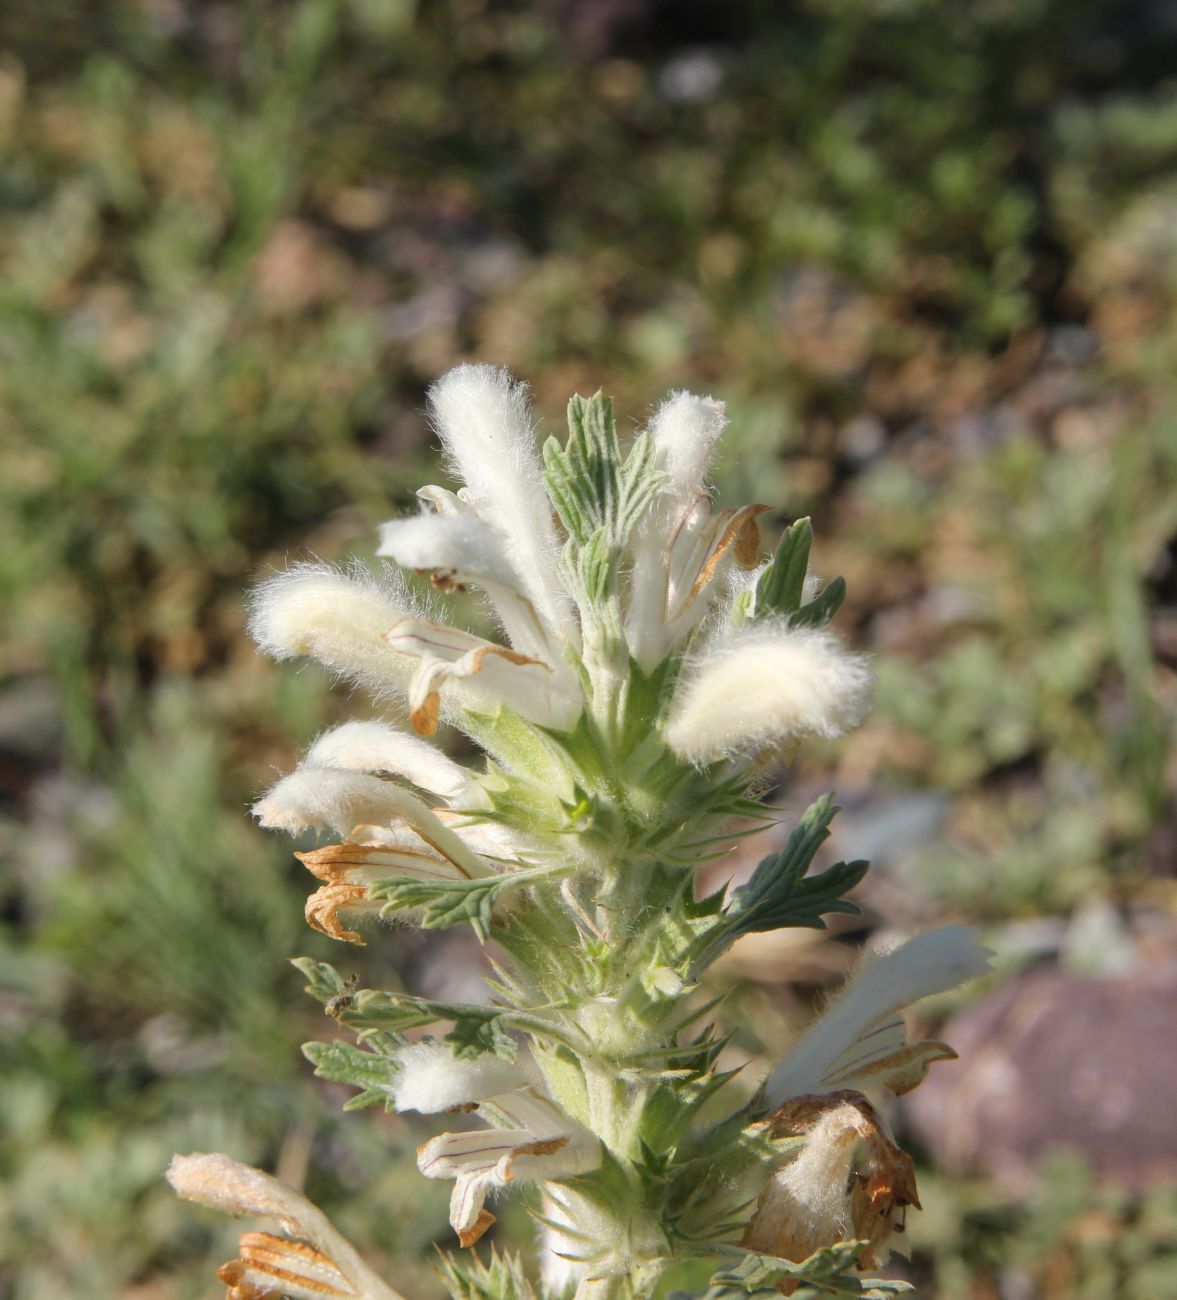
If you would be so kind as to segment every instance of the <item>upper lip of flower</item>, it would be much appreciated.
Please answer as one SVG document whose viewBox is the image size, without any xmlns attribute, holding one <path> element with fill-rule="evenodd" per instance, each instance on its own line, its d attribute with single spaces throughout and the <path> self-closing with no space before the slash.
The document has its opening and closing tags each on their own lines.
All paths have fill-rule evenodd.
<svg viewBox="0 0 1177 1300">
<path fill-rule="evenodd" d="M 854 977 L 772 1073 L 764 1086 L 769 1103 L 775 1106 L 797 1095 L 876 1084 L 899 1094 L 918 1085 L 932 1062 L 956 1056 L 946 1044 L 926 1040 L 908 1045 L 902 1009 L 916 1001 L 951 988 L 989 970 L 988 953 L 980 944 L 980 932 L 966 927 L 952 926 L 923 934 L 887 953 L 868 956 Z"/>
<path fill-rule="evenodd" d="M 431 413 L 447 455 L 465 484 L 464 497 L 502 537 L 507 558 L 543 624 L 560 639 L 576 642 L 569 599 L 556 577 L 559 545 L 543 483 L 543 474 L 531 420 L 528 390 L 505 370 L 487 365 L 462 365 L 442 377 L 429 391 Z"/>
</svg>

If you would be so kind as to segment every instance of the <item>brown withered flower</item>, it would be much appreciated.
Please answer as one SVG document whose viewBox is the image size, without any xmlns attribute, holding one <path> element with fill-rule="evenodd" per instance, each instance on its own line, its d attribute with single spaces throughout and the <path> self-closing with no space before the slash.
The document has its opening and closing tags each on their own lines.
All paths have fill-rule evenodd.
<svg viewBox="0 0 1177 1300">
<path fill-rule="evenodd" d="M 258 1300 L 279 1295 L 296 1300 L 406 1300 L 377 1276 L 319 1209 L 298 1192 L 272 1176 L 220 1154 L 195 1154 L 174 1157 L 166 1177 L 180 1197 L 229 1214 L 240 1216 L 263 1216 L 277 1220 L 289 1235 L 285 1237 L 267 1232 L 245 1232 L 238 1241 L 239 1257 L 221 1266 L 217 1275 L 227 1288 L 227 1300 Z"/>
<path fill-rule="evenodd" d="M 796 1157 L 775 1173 L 763 1191 L 741 1245 L 799 1263 L 818 1250 L 850 1237 L 868 1243 L 859 1260 L 859 1268 L 878 1267 L 886 1261 L 891 1236 L 904 1230 L 907 1207 L 920 1208 L 911 1158 L 890 1139 L 873 1107 L 862 1093 L 849 1090 L 822 1095 L 807 1095 L 791 1099 L 772 1112 L 763 1123 L 773 1139 L 796 1137 L 805 1139 Z M 783 1294 L 791 1294 L 796 1284 L 786 1281 L 779 1286 Z"/>
</svg>

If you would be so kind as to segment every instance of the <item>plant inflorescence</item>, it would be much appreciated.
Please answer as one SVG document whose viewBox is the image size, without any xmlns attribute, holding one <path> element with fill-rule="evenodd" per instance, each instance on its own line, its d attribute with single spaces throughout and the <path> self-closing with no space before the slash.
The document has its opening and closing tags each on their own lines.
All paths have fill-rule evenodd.
<svg viewBox="0 0 1177 1300">
<path fill-rule="evenodd" d="M 858 1276 L 881 1264 L 917 1195 L 910 1157 L 896 1145 L 875 1103 L 879 1092 L 909 1091 L 951 1048 L 907 1038 L 902 1008 L 985 969 L 975 933 L 952 926 L 872 956 L 751 1097 L 726 1101 L 730 1077 L 700 979 L 745 933 L 824 924 L 825 915 L 856 910 L 846 896 L 868 869 L 863 861 L 810 870 L 837 808 L 819 798 L 739 889 L 699 894 L 695 876 L 739 831 L 768 820 L 759 796 L 778 756 L 806 736 L 836 737 L 862 719 L 868 704 L 870 669 L 827 629 L 845 588 L 811 576 L 809 521 L 788 528 L 771 560 L 762 560 L 755 504 L 714 512 L 704 481 L 726 418 L 720 402 L 676 392 L 624 449 L 606 397 L 571 399 L 568 440 L 537 447 L 525 389 L 493 366 L 461 366 L 434 385 L 430 405 L 459 491 L 424 487 L 422 514 L 383 525 L 378 554 L 429 578 L 437 591 L 481 590 L 503 634 L 491 641 L 439 619 L 392 566 L 379 576 L 317 564 L 296 566 L 264 583 L 254 595 L 252 631 L 262 648 L 280 660 L 309 655 L 408 722 L 352 721 L 325 733 L 253 809 L 265 828 L 332 832 L 333 841 L 298 855 L 319 882 L 305 909 L 310 925 L 343 942 L 362 943 L 365 917 L 393 917 L 430 929 L 467 925 L 495 946 L 483 1002 L 461 1004 L 349 985 L 331 965 L 300 958 L 311 992 L 356 1038 L 307 1045 L 318 1074 L 358 1089 L 350 1104 L 459 1117 L 417 1153 L 422 1175 L 454 1182 L 449 1218 L 463 1247 L 472 1247 L 495 1221 L 487 1202 L 522 1187 L 539 1224 L 539 1269 L 500 1254 L 447 1257 L 442 1277 L 455 1297 L 645 1298 L 676 1260 L 714 1258 L 709 1298 L 772 1294 L 893 1294 L 905 1284 Z M 310 1202 L 275 1179 L 218 1154 L 177 1157 L 169 1176 L 181 1195 L 228 1211 L 277 1218 L 289 1235 L 248 1232 L 221 1276 L 237 1300 L 264 1295 L 397 1297 Z M 431 740 L 443 722 L 463 731 L 486 756 L 478 771 L 451 760 Z"/>
</svg>

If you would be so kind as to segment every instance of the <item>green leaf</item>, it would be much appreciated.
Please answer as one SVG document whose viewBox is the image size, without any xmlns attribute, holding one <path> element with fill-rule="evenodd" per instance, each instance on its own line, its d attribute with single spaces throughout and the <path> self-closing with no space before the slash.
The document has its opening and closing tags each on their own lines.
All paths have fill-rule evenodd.
<svg viewBox="0 0 1177 1300">
<path fill-rule="evenodd" d="M 801 606 L 813 535 L 810 518 L 806 517 L 797 521 L 785 530 L 772 563 L 757 582 L 754 607 L 757 617 L 775 613 L 794 614 Z"/>
<path fill-rule="evenodd" d="M 489 1051 L 508 1059 L 514 1059 L 516 1050 L 514 1042 L 505 1031 L 504 1022 L 508 1015 L 503 1009 L 469 1004 L 437 1002 L 413 995 L 372 990 L 363 990 L 355 995 L 353 1005 L 338 1017 L 344 1023 L 359 1030 L 387 1030 L 397 1033 L 447 1020 L 454 1021 L 454 1028 L 445 1036 L 457 1057 L 470 1057 Z"/>
<path fill-rule="evenodd" d="M 614 567 L 619 550 L 648 507 L 665 476 L 654 469 L 654 448 L 648 433 L 637 437 L 623 463 L 616 431 L 612 401 L 599 392 L 589 399 L 575 394 L 568 405 L 569 440 L 563 449 L 553 437 L 544 446 L 545 481 L 553 504 L 575 548 L 586 548 L 597 533 L 602 534 L 594 543 L 601 555 L 607 556 L 610 568 Z M 591 592 L 595 583 L 584 581 L 585 589 Z"/>
<path fill-rule="evenodd" d="M 843 603 L 846 593 L 846 583 L 842 577 L 835 577 L 814 600 L 803 606 L 789 618 L 789 627 L 823 627 L 831 620 Z"/>
<path fill-rule="evenodd" d="M 535 1293 L 528 1280 L 522 1263 L 517 1255 L 500 1254 L 492 1248 L 490 1259 L 486 1263 L 470 1252 L 460 1260 L 450 1253 L 442 1253 L 438 1272 L 442 1281 L 454 1300 L 535 1300 Z"/>
<path fill-rule="evenodd" d="M 392 1048 L 389 1036 L 451 1020 L 454 1028 L 444 1037 L 459 1058 L 490 1052 L 512 1061 L 516 1056 L 516 1043 L 507 1031 L 515 1029 L 552 1044 L 567 1043 L 570 1034 L 538 1012 L 504 1007 L 437 1001 L 406 993 L 371 989 L 354 989 L 325 964 L 301 957 L 294 962 L 305 973 L 312 973 L 315 978 L 309 989 L 323 1003 L 329 1015 L 358 1032 L 364 1046 L 371 1044 L 378 1050 Z M 323 975 L 318 969 L 323 966 L 330 975 Z M 330 992 L 337 986 L 343 993 Z"/>
<path fill-rule="evenodd" d="M 758 618 L 776 614 L 788 615 L 790 627 L 824 627 L 837 612 L 845 598 L 846 584 L 842 577 L 834 578 L 813 601 L 803 604 L 804 588 L 808 570 L 813 534 L 810 520 L 806 517 L 797 521 L 785 530 L 772 563 L 758 581 L 752 606 L 754 617 Z"/>
<path fill-rule="evenodd" d="M 736 1266 L 715 1272 L 709 1289 L 698 1300 L 736 1300 L 751 1296 L 770 1297 L 779 1294 L 777 1284 L 786 1281 L 800 1283 L 800 1288 L 794 1294 L 798 1296 L 844 1296 L 869 1297 L 873 1300 L 912 1291 L 911 1284 L 901 1281 L 861 1278 L 847 1272 L 854 1267 L 868 1244 L 864 1241 L 843 1241 L 819 1250 L 798 1264 L 773 1256 L 749 1254 Z"/>
<path fill-rule="evenodd" d="M 454 1027 L 445 1037 L 456 1057 L 467 1058 L 489 1053 L 512 1061 L 517 1053 L 516 1044 L 506 1031 L 503 1015 L 492 1015 L 481 1019 L 475 1016 L 466 1015 L 456 1019 Z"/>
<path fill-rule="evenodd" d="M 616 573 L 616 552 L 610 542 L 609 530 L 603 525 L 591 534 L 579 554 L 577 575 L 580 588 L 589 604 L 601 605 L 612 592 Z"/>
<path fill-rule="evenodd" d="M 423 908 L 418 923 L 424 928 L 447 928 L 468 921 L 483 942 L 488 937 L 495 908 L 506 891 L 563 875 L 572 868 L 564 865 L 504 873 L 472 880 L 445 880 L 398 877 L 373 882 L 369 887 L 369 898 L 386 901 L 380 915 L 407 909 Z"/>
<path fill-rule="evenodd" d="M 621 500 L 620 453 L 616 437 L 611 400 L 598 393 L 590 400 L 575 394 L 568 406 L 569 441 L 563 450 L 553 438 L 544 445 L 545 479 L 552 502 L 571 539 L 579 546 L 585 545 L 590 535 L 600 527 L 611 528 Z"/>
<path fill-rule="evenodd" d="M 545 482 L 551 501 L 569 536 L 575 543 L 582 544 L 592 530 L 590 516 L 586 511 L 587 502 L 582 501 L 576 486 L 574 473 L 568 457 L 555 438 L 549 438 L 543 447 L 543 458 L 545 466 Z"/>
<path fill-rule="evenodd" d="M 312 980 L 307 988 L 336 1020 L 360 1033 L 365 1047 L 388 1057 L 402 1032 L 452 1020 L 454 1027 L 445 1037 L 458 1058 L 490 1052 L 509 1060 L 514 1059 L 517 1049 L 506 1028 L 517 1021 L 536 1034 L 543 1034 L 543 1024 L 533 1018 L 498 1007 L 434 1001 L 411 994 L 369 989 L 354 989 L 332 967 L 309 958 L 297 958 L 292 963 Z M 347 1055 L 324 1056 L 321 1049 L 343 1045 L 311 1044 L 304 1051 L 318 1066 L 320 1057 L 330 1068 L 358 1072 L 356 1081 L 341 1074 L 325 1076 L 367 1087 L 365 1071 L 377 1068 L 367 1060 L 368 1053 L 360 1053 L 363 1058 Z"/>
<path fill-rule="evenodd" d="M 355 976 L 346 981 L 329 963 L 321 962 L 309 957 L 291 958 L 291 964 L 303 974 L 309 982 L 305 990 L 326 1007 L 333 999 L 346 997 L 355 981 Z"/>
<path fill-rule="evenodd" d="M 621 492 L 621 459 L 614 418 L 612 400 L 599 392 L 587 400 L 578 394 L 571 398 L 568 408 L 568 420 L 570 435 L 567 452 L 582 498 L 591 501 L 597 527 L 609 525 L 617 518 Z"/>
<path fill-rule="evenodd" d="M 869 867 L 867 862 L 839 863 L 825 871 L 812 876 L 805 875 L 818 849 L 828 836 L 830 823 L 839 810 L 831 795 L 824 795 L 807 808 L 782 850 L 762 860 L 747 883 L 735 891 L 725 917 L 736 935 L 791 926 L 824 928 L 823 913 L 858 914 L 858 907 L 840 896 L 860 882 Z"/>
<path fill-rule="evenodd" d="M 424 909 L 417 922 L 424 928 L 447 928 L 469 921 L 481 940 L 485 941 L 489 932 L 495 903 L 502 888 L 496 878 L 472 880 L 427 880 L 412 878 L 398 878 L 375 882 L 369 888 L 369 896 L 374 900 L 386 900 L 381 912 L 382 916 L 401 910 L 419 908 Z"/>
<path fill-rule="evenodd" d="M 824 795 L 807 808 L 782 850 L 762 860 L 747 883 L 736 890 L 722 916 L 697 939 L 690 952 L 689 977 L 694 978 L 743 934 L 789 927 L 825 928 L 824 915 L 835 913 L 858 915 L 859 907 L 842 896 L 860 882 L 870 866 L 866 861 L 840 862 L 821 873 L 806 875 L 818 849 L 828 836 L 830 824 L 838 810 L 831 795 Z"/>
<path fill-rule="evenodd" d="M 654 443 L 648 433 L 642 433 L 634 442 L 622 470 L 621 483 L 621 496 L 617 517 L 616 532 L 620 541 L 624 542 L 650 505 L 658 489 L 666 479 L 666 475 L 654 469 Z"/>
<path fill-rule="evenodd" d="M 396 1068 L 387 1048 L 400 1044 L 397 1037 L 390 1035 L 374 1035 L 365 1040 L 364 1049 L 339 1040 L 328 1042 L 309 1042 L 302 1045 L 302 1053 L 315 1067 L 316 1076 L 332 1081 L 345 1083 L 360 1090 L 360 1094 L 345 1103 L 344 1110 L 355 1110 L 378 1104 L 391 1108 L 390 1086 Z"/>
</svg>

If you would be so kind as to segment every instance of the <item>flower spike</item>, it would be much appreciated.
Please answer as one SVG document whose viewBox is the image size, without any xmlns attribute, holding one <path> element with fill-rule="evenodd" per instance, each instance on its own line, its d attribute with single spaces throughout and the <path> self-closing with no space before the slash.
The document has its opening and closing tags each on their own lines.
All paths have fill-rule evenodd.
<svg viewBox="0 0 1177 1300">
<path fill-rule="evenodd" d="M 751 826 L 779 820 L 754 800 L 772 760 L 809 735 L 833 739 L 863 721 L 869 704 L 870 667 L 829 628 L 846 589 L 840 578 L 823 586 L 809 569 L 814 530 L 807 518 L 788 526 L 771 558 L 761 554 L 762 504 L 713 505 L 706 478 L 727 419 L 721 401 L 672 392 L 643 431 L 627 440 L 604 393 L 570 398 L 567 441 L 550 436 L 538 451 L 526 388 L 496 366 L 464 365 L 440 378 L 428 399 L 454 483 L 420 489 L 421 513 L 382 524 L 377 554 L 430 581 L 437 596 L 423 609 L 397 573 L 301 564 L 259 586 L 250 625 L 260 647 L 280 660 L 308 656 L 408 719 L 353 721 L 328 729 L 252 809 L 265 829 L 331 835 L 296 854 L 316 881 L 305 908 L 309 925 L 341 942 L 363 943 L 362 919 L 389 918 L 427 929 L 470 927 L 483 950 L 465 969 L 446 970 L 445 994 L 361 988 L 322 960 L 294 961 L 333 1024 L 325 1041 L 303 1046 L 318 1075 L 357 1090 L 347 1105 L 454 1118 L 417 1149 L 419 1174 L 451 1181 L 450 1222 L 463 1247 L 474 1246 L 496 1222 L 489 1202 L 530 1184 L 540 1231 L 539 1291 L 519 1265 L 451 1258 L 443 1276 L 456 1300 L 651 1300 L 673 1260 L 716 1253 L 710 1296 L 801 1291 L 892 1294 L 903 1284 L 850 1275 L 881 1263 L 919 1198 L 913 1166 L 876 1108 L 880 1093 L 904 1094 L 955 1052 L 938 1040 L 908 1040 L 904 1008 L 985 971 L 987 958 L 974 931 L 952 926 L 871 956 L 749 1100 L 721 1108 L 733 1070 L 718 1065 L 731 1040 L 708 1020 L 718 1003 L 692 1000 L 707 969 L 746 936 L 850 914 L 868 863 L 819 861 L 837 808 L 832 795 L 817 799 L 736 890 L 700 893 L 693 872 Z M 181 1195 L 227 1211 L 276 1217 L 289 1235 L 250 1230 L 220 1274 L 233 1300 L 283 1294 L 301 1300 L 399 1300 L 303 1196 L 225 1156 L 176 1157 L 170 1177 Z M 500 629 L 460 627 L 444 616 L 448 592 L 478 589 Z M 443 722 L 467 738 L 457 758 L 435 743 Z"/>
</svg>

